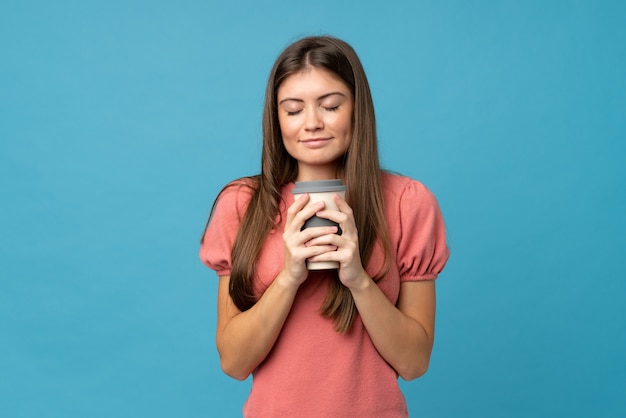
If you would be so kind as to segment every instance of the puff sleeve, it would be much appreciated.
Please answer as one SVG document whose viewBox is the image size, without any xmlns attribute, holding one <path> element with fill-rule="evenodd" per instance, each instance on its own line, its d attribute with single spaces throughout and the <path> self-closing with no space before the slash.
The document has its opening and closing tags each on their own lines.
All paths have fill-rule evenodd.
<svg viewBox="0 0 626 418">
<path fill-rule="evenodd" d="M 207 266 L 215 271 L 218 276 L 226 276 L 230 275 L 232 266 L 231 256 L 233 246 L 238 230 L 240 224 L 250 200 L 252 191 L 249 187 L 241 183 L 231 183 L 222 192 L 217 199 L 213 213 L 206 230 L 200 248 L 199 255 L 202 262 Z"/>
<path fill-rule="evenodd" d="M 425 186 L 414 180 L 410 180 L 405 186 L 399 198 L 397 218 L 399 233 L 397 248 L 397 259 L 400 277 L 401 281 L 431 280 L 436 278 L 443 269 L 449 257 L 450 252 L 446 242 L 446 235 L 444 221 L 436 198 Z"/>
</svg>

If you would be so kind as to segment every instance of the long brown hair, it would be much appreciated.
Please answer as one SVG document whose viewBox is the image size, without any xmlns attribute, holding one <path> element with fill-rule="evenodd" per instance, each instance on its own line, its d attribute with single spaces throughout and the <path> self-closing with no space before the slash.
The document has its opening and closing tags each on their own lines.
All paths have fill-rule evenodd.
<svg viewBox="0 0 626 418">
<path fill-rule="evenodd" d="M 338 166 L 337 178 L 342 178 L 348 189 L 346 200 L 353 210 L 356 225 L 359 235 L 359 249 L 362 262 L 367 265 L 376 241 L 380 243 L 384 253 L 384 264 L 374 279 L 380 279 L 388 270 L 390 262 L 389 237 L 385 221 L 381 171 L 378 152 L 374 109 L 369 85 L 360 60 L 350 45 L 339 39 L 327 36 L 316 36 L 301 39 L 287 47 L 276 60 L 269 77 L 266 91 L 263 118 L 263 141 L 261 173 L 244 181 L 252 190 L 252 197 L 237 234 L 232 251 L 232 265 L 230 281 L 230 294 L 236 306 L 243 311 L 253 306 L 257 299 L 253 290 L 253 282 L 256 271 L 256 264 L 262 245 L 275 224 L 279 209 L 282 187 L 296 179 L 298 172 L 298 163 L 285 149 L 278 120 L 277 105 L 277 91 L 282 82 L 291 75 L 311 67 L 324 69 L 336 75 L 350 88 L 354 98 L 354 106 L 351 143 Z M 337 332 L 348 332 L 356 314 L 356 308 L 350 292 L 336 277 L 320 310 L 321 315 L 333 318 Z"/>
</svg>

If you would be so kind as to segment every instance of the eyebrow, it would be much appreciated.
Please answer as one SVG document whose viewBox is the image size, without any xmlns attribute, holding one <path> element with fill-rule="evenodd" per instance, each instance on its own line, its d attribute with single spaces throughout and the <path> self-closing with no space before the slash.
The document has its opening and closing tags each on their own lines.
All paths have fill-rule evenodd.
<svg viewBox="0 0 626 418">
<path fill-rule="evenodd" d="M 344 93 L 337 91 L 335 92 L 331 92 L 318 97 L 317 100 L 322 100 L 330 96 L 335 95 L 339 95 L 343 97 L 347 97 Z M 279 105 L 285 102 L 289 101 L 304 102 L 304 100 L 297 98 L 291 98 L 289 97 L 282 100 L 278 103 Z"/>
</svg>

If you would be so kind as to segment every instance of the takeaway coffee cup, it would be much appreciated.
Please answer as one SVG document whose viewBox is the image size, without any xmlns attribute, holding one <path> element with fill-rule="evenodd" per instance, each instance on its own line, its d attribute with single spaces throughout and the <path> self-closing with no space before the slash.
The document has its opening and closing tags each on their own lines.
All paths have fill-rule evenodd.
<svg viewBox="0 0 626 418">
<path fill-rule="evenodd" d="M 301 182 L 296 182 L 295 187 L 292 192 L 297 200 L 303 193 L 308 193 L 310 197 L 307 206 L 321 201 L 325 201 L 325 209 L 338 210 L 333 198 L 336 193 L 345 199 L 346 186 L 342 184 L 342 180 L 334 180 L 309 181 Z M 336 226 L 339 228 L 338 224 L 330 220 L 314 216 L 304 223 L 303 230 L 310 227 L 327 226 Z M 315 262 L 307 262 L 307 269 L 312 270 L 337 269 L 339 266 L 338 262 L 333 261 Z M 337 234 L 341 234 L 340 228 Z"/>
</svg>

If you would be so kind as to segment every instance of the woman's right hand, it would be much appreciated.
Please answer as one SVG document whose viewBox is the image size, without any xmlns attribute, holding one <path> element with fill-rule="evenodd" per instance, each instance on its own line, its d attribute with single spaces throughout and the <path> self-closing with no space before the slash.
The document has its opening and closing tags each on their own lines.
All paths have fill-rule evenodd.
<svg viewBox="0 0 626 418">
<path fill-rule="evenodd" d="M 322 245 L 308 246 L 308 242 L 315 238 L 325 235 L 334 234 L 338 231 L 336 226 L 313 227 L 302 230 L 304 223 L 310 218 L 325 207 L 324 202 L 317 202 L 307 206 L 310 198 L 308 194 L 303 194 L 288 208 L 285 229 L 283 234 L 284 250 L 284 264 L 283 271 L 285 279 L 289 279 L 294 284 L 298 286 L 304 282 L 309 274 L 306 265 L 306 260 L 311 257 L 325 253 L 329 251 L 335 251 L 338 247 L 331 245 Z"/>
</svg>

